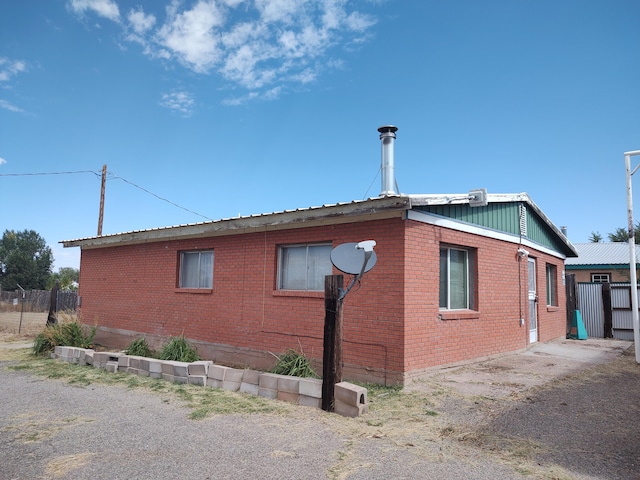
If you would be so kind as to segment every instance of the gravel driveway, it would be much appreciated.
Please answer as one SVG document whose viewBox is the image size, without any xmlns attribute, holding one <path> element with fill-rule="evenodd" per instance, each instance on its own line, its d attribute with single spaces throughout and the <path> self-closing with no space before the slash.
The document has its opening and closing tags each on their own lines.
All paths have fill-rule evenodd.
<svg viewBox="0 0 640 480">
<path fill-rule="evenodd" d="M 640 369 L 632 357 L 616 346 L 597 362 L 586 361 L 565 371 L 564 359 L 543 353 L 544 362 L 557 364 L 560 374 L 543 379 L 519 366 L 516 372 L 500 369 L 517 364 L 524 355 L 539 358 L 531 352 L 462 367 L 435 371 L 432 377 L 404 391 L 407 399 L 428 413 L 418 418 L 399 408 L 371 404 L 371 413 L 353 420 L 310 408 L 289 406 L 275 414 L 218 415 L 200 420 L 188 420 L 188 408 L 155 392 L 95 384 L 81 387 L 8 368 L 12 362 L 0 362 L 0 479 L 162 479 L 166 478 L 363 479 L 389 478 L 504 479 L 556 478 L 573 479 L 639 479 L 638 457 L 640 450 L 640 417 L 637 406 L 640 395 Z M 475 370 L 487 374 L 472 381 L 457 381 Z M 502 381 L 508 373 L 516 376 L 521 371 L 522 381 Z M 524 379 L 535 378 L 538 382 L 527 386 Z"/>
</svg>

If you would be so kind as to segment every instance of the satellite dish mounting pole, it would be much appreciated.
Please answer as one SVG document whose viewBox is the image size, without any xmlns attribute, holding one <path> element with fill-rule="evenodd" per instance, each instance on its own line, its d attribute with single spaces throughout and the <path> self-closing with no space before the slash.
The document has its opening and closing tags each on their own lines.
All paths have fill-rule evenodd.
<svg viewBox="0 0 640 480">
<path fill-rule="evenodd" d="M 342 337 L 343 315 L 343 285 L 344 279 L 343 275 L 326 275 L 325 280 L 325 321 L 324 328 L 323 361 L 322 404 L 322 409 L 328 412 L 334 411 L 335 403 L 335 385 L 342 381 Z"/>
<path fill-rule="evenodd" d="M 355 275 L 347 290 L 343 290 L 344 280 L 343 275 L 325 275 L 325 315 L 323 353 L 322 409 L 331 412 L 335 410 L 335 385 L 342 381 L 343 359 L 342 351 L 343 323 L 343 308 L 344 298 L 355 284 L 368 271 L 372 269 L 376 262 L 376 256 L 374 250 L 376 243 L 373 239 L 356 243 L 348 243 L 340 245 L 332 250 L 331 259 L 333 266 L 342 272 Z"/>
</svg>

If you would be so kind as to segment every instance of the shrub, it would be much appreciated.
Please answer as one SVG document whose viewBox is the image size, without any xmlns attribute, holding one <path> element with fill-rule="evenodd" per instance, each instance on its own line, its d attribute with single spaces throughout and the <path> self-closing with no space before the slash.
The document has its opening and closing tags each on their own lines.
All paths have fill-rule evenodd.
<svg viewBox="0 0 640 480">
<path fill-rule="evenodd" d="M 147 357 L 154 357 L 154 352 L 149 346 L 145 338 L 143 337 L 139 337 L 130 343 L 125 350 L 125 354 L 129 355 Z"/>
<path fill-rule="evenodd" d="M 280 355 L 275 357 L 278 359 L 274 367 L 272 368 L 271 373 L 301 377 L 309 377 L 318 378 L 319 376 L 312 367 L 309 359 L 302 353 L 297 352 L 292 349 L 290 349 Z"/>
<path fill-rule="evenodd" d="M 179 337 L 171 337 L 168 343 L 164 345 L 159 355 L 159 359 L 164 360 L 169 360 L 187 362 L 192 362 L 200 360 L 200 358 L 195 348 L 187 342 L 183 335 Z"/>
<path fill-rule="evenodd" d="M 35 338 L 33 346 L 33 353 L 37 355 L 44 355 L 54 350 L 56 346 L 67 346 L 83 348 L 91 348 L 93 343 L 97 328 L 94 326 L 90 331 L 88 335 L 85 334 L 80 323 L 73 321 L 53 324 L 48 326 L 40 333 Z"/>
</svg>

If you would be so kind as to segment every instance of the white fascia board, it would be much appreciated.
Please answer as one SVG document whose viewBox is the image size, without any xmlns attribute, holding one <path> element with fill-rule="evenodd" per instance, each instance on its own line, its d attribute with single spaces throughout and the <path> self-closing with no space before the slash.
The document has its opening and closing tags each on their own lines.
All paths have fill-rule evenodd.
<svg viewBox="0 0 640 480">
<path fill-rule="evenodd" d="M 476 225 L 429 213 L 426 213 L 414 210 L 408 210 L 407 219 L 467 233 L 495 239 L 531 248 L 564 260 L 567 258 L 564 255 L 549 248 L 536 243 L 524 238 L 521 239 L 519 236 L 482 227 Z"/>
</svg>

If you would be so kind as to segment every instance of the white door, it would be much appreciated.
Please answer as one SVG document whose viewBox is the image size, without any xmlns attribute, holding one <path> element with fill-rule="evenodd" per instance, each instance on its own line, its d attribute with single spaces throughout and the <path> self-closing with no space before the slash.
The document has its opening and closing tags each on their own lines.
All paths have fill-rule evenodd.
<svg viewBox="0 0 640 480">
<path fill-rule="evenodd" d="M 528 297 L 529 309 L 530 343 L 534 343 L 538 341 L 537 326 L 538 328 L 537 309 L 537 300 L 536 277 L 536 263 L 534 258 L 528 258 Z"/>
</svg>

